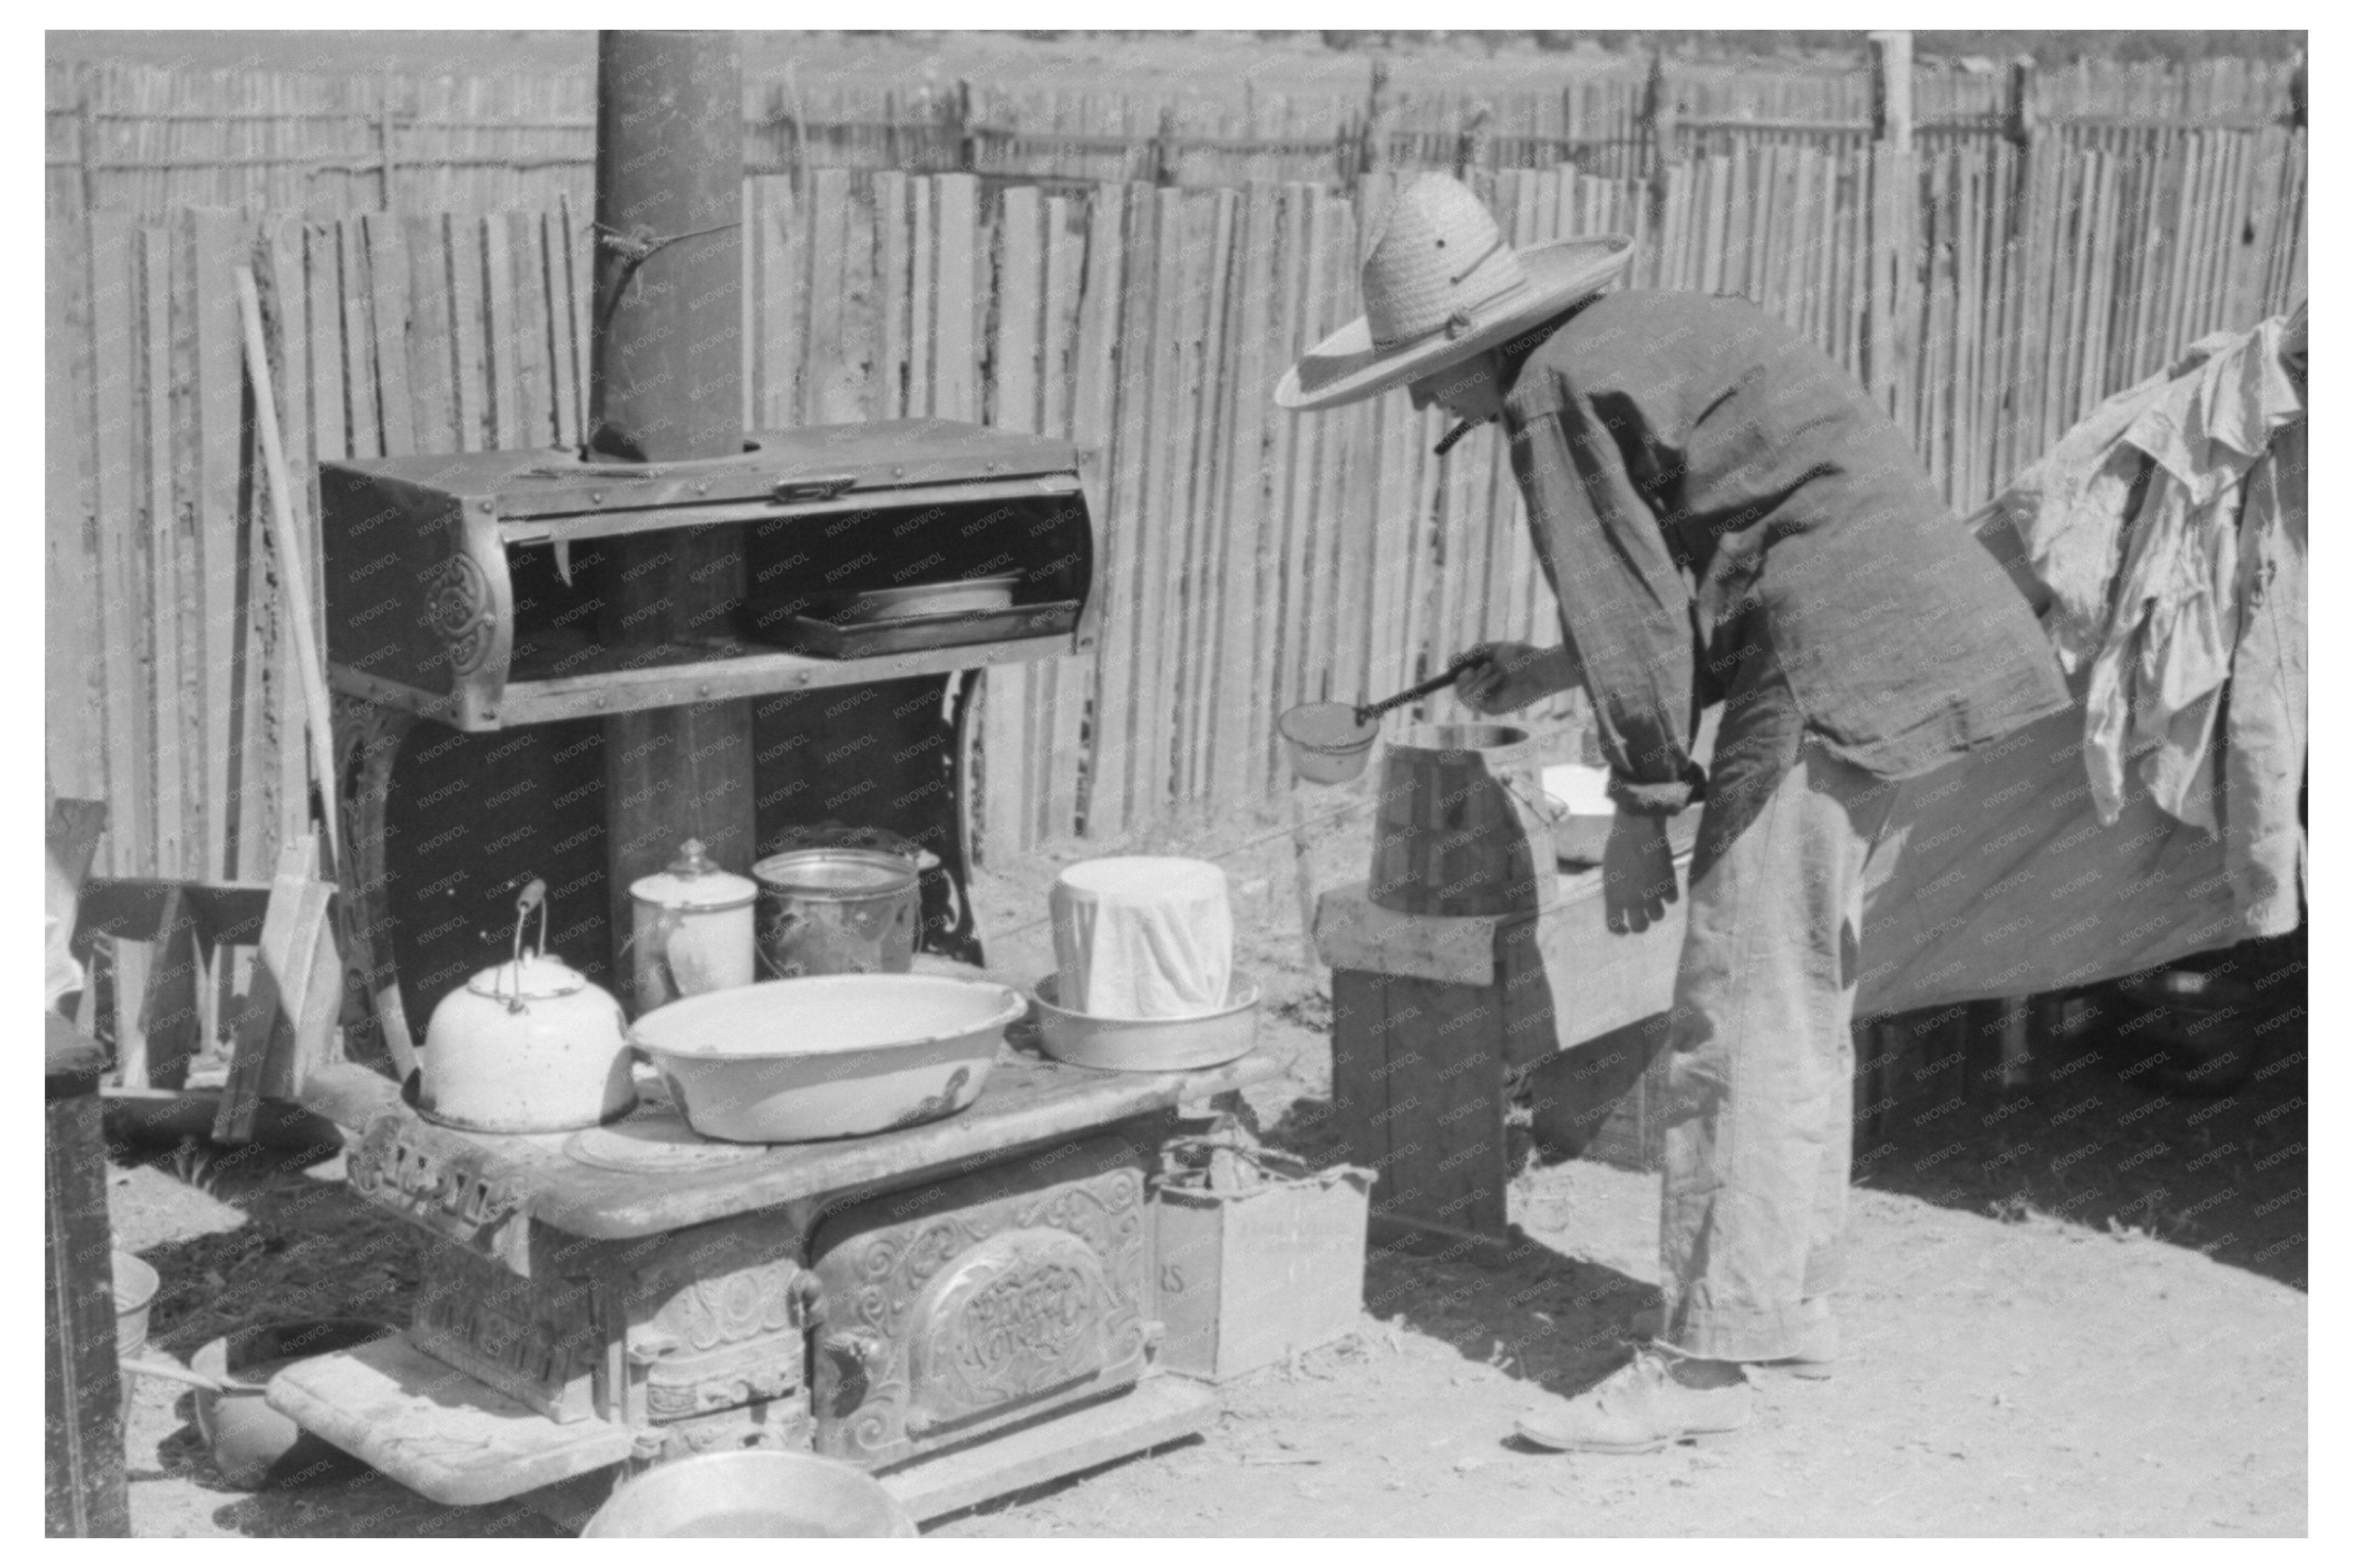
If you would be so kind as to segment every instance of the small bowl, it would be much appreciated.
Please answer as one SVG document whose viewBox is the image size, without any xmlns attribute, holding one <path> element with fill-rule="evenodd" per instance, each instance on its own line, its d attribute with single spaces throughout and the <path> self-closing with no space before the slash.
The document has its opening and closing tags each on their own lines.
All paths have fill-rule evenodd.
<svg viewBox="0 0 2353 1568">
<path fill-rule="evenodd" d="M 1027 1000 L 1008 986 L 936 975 L 874 973 L 818 976 L 773 981 L 680 999 L 638 1018 L 631 1037 L 659 1067 L 691 1127 L 705 1137 L 741 1142 L 790 1142 L 871 1134 L 944 1118 L 967 1109 L 981 1093 L 1007 1027 L 1028 1011 Z"/>
<path fill-rule="evenodd" d="M 299 1361 L 351 1349 L 397 1331 L 385 1323 L 358 1318 L 294 1321 L 254 1326 L 206 1343 L 190 1359 L 191 1369 L 225 1385 L 221 1394 L 200 1388 L 195 1394 L 195 1421 L 225 1480 L 240 1490 L 298 1484 L 352 1473 L 361 1463 L 266 1404 L 267 1386 L 276 1373 Z"/>
<path fill-rule="evenodd" d="M 913 1538 L 918 1534 L 913 1516 L 881 1483 L 851 1464 L 813 1454 L 774 1449 L 746 1449 L 695 1456 L 662 1464 L 622 1484 L 587 1522 L 581 1538 Z"/>
<path fill-rule="evenodd" d="M 1076 1065 L 1113 1070 L 1161 1072 L 1195 1069 L 1223 1064 L 1247 1055 L 1256 1043 L 1261 990 L 1253 978 L 1238 972 L 1230 975 L 1224 1006 L 1216 1012 L 1186 1018 L 1131 1019 L 1103 1017 L 1062 1008 L 1056 1000 L 1057 975 L 1045 976 L 1035 987 L 1040 1041 L 1049 1056 Z"/>
</svg>

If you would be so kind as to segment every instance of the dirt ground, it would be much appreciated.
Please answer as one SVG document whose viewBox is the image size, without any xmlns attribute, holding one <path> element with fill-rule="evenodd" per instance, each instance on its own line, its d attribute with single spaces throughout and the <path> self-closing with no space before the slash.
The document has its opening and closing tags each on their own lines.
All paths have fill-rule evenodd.
<svg viewBox="0 0 2353 1568">
<path fill-rule="evenodd" d="M 1525 1449 L 1508 1434 L 1520 1408 L 1590 1384 L 1618 1363 L 1637 1314 L 1655 1306 L 1656 1178 L 1584 1160 L 1526 1160 L 1510 1205 L 1530 1244 L 1493 1264 L 1468 1253 L 1374 1249 L 1359 1329 L 1342 1341 L 1225 1386 L 1223 1416 L 1206 1435 L 934 1523 L 939 1536 L 1879 1535 L 2298 1535 L 2307 1529 L 2304 983 L 2292 957 L 2271 956 L 2281 975 L 2263 1019 L 2246 1021 L 2257 1065 L 2230 1097 L 2168 1097 L 2121 1032 L 2093 1032 L 2037 1059 L 2028 1083 L 1952 1086 L 1926 1025 L 1906 1094 L 1858 1167 L 1840 1372 L 1820 1384 L 1760 1371 L 1757 1417 L 1746 1430 L 1643 1458 L 1559 1457 Z M 118 1242 L 164 1272 L 153 1332 L 176 1356 L 245 1320 L 343 1312 L 401 1319 L 416 1282 L 412 1245 L 344 1191 L 336 1165 L 183 1152 L 122 1155 L 112 1190 Z M 442 1510 L 374 1474 L 259 1495 L 229 1489 L 212 1468 L 180 1388 L 141 1383 L 129 1425 L 132 1528 L 140 1535 L 554 1535 L 562 1531 L 522 1509 Z M 1242 962 L 1269 983 L 1268 1032 L 1293 1053 L 1289 1073 L 1250 1096 L 1270 1142 L 1303 1148 L 1331 1083 L 1325 1000 L 1301 952 L 1292 841 L 1279 816 L 1162 833 L 1131 848 L 1219 855 L 1232 878 Z M 991 967 L 1022 976 L 1051 968 L 1042 892 L 1059 866 L 1099 847 L 1042 855 L 981 879 Z M 1321 886 L 1359 875 L 1367 843 L 1359 820 L 1321 828 L 1309 874 Z"/>
</svg>

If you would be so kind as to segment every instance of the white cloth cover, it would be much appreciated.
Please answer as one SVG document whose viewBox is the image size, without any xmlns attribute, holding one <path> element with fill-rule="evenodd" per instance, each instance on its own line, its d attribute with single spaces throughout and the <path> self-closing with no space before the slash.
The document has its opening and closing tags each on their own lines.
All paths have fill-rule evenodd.
<svg viewBox="0 0 2353 1568">
<path fill-rule="evenodd" d="M 1136 1019 L 1198 1016 L 1222 1007 L 1231 973 L 1233 933 L 1225 874 L 1214 863 L 1180 858 L 1118 857 L 1083 862 L 1065 869 L 1050 892 L 1050 906 L 1058 968 L 1057 1000 L 1066 1008 L 1102 1017 Z"/>
</svg>

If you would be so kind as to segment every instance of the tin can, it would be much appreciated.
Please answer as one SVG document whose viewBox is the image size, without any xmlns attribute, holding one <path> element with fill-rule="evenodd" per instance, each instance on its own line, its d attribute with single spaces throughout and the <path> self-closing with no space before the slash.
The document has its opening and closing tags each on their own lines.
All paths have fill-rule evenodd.
<svg viewBox="0 0 2353 1568">
<path fill-rule="evenodd" d="M 759 889 L 758 950 L 763 969 L 770 977 L 911 972 L 920 914 L 920 873 L 914 861 L 885 851 L 853 847 L 811 847 L 780 853 L 755 863 L 752 872 Z"/>
<path fill-rule="evenodd" d="M 752 879 L 727 872 L 710 861 L 701 842 L 690 839 L 665 871 L 643 878 L 631 884 L 633 994 L 639 1015 L 683 996 L 751 984 L 754 977 L 754 906 L 758 887 Z"/>
</svg>

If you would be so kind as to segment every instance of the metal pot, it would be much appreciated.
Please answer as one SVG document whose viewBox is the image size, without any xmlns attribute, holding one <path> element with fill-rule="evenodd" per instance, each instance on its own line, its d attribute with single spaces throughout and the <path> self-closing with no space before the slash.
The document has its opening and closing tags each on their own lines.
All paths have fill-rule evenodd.
<svg viewBox="0 0 2353 1568">
<path fill-rule="evenodd" d="M 624 1483 L 587 1523 L 582 1538 L 735 1537 L 912 1538 L 918 1534 L 912 1516 L 881 1482 L 843 1460 L 795 1451 L 752 1449 L 699 1455 L 660 1465 Z"/>
<path fill-rule="evenodd" d="M 149 1318 L 153 1300 L 160 1289 L 160 1276 L 153 1267 L 133 1255 L 117 1250 L 111 1253 L 112 1291 L 117 1321 L 117 1357 L 129 1358 L 139 1355 L 147 1347 Z"/>
<path fill-rule="evenodd" d="M 752 879 L 727 872 L 710 860 L 701 841 L 689 839 L 665 871 L 637 879 L 630 887 L 633 909 L 633 999 L 640 1015 L 684 996 L 752 984 L 754 977 L 754 906 L 759 888 Z"/>
<path fill-rule="evenodd" d="M 512 961 L 476 973 L 466 987 L 445 997 L 433 1013 L 421 1058 L 420 1110 L 428 1119 L 463 1130 L 507 1134 L 578 1130 L 618 1118 L 636 1104 L 626 1021 L 616 998 L 553 955 L 522 948 L 523 926 L 533 909 L 540 914 L 543 949 L 547 921 L 543 883 L 534 879 L 519 900 Z"/>
<path fill-rule="evenodd" d="M 190 1369 L 211 1383 L 195 1394 L 195 1421 L 225 1480 L 242 1489 L 298 1484 L 353 1472 L 360 1462 L 268 1405 L 265 1396 L 269 1381 L 279 1370 L 298 1361 L 353 1348 L 396 1331 L 387 1324 L 369 1320 L 332 1318 L 258 1325 L 208 1342 L 193 1356 Z"/>
<path fill-rule="evenodd" d="M 758 950 L 766 974 L 780 979 L 838 974 L 910 972 L 920 919 L 920 869 L 913 860 L 884 850 L 850 847 L 811 847 L 770 856 L 752 867 L 760 892 Z"/>
</svg>

